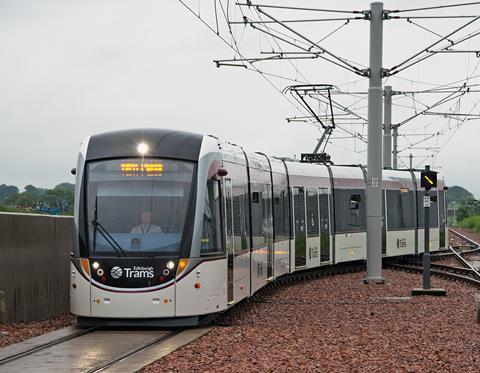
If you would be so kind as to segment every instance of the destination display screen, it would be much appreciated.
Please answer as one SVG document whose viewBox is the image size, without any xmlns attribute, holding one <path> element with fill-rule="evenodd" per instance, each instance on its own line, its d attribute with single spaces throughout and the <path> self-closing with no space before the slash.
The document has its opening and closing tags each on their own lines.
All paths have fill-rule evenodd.
<svg viewBox="0 0 480 373">
<path fill-rule="evenodd" d="M 143 176 L 161 176 L 163 172 L 163 163 L 160 161 L 149 161 L 148 163 L 144 163 L 140 160 L 137 162 L 131 161 L 124 163 L 119 163 L 121 175 L 126 177 Z"/>
</svg>

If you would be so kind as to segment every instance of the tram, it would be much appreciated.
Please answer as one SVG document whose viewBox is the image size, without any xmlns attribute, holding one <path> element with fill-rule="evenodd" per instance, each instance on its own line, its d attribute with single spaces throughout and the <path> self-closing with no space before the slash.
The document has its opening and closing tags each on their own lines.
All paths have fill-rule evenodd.
<svg viewBox="0 0 480 373">
<path fill-rule="evenodd" d="M 242 147 L 211 136 L 164 129 L 133 129 L 92 135 L 82 143 L 76 168 L 75 213 L 76 241 L 71 263 L 70 309 L 81 325 L 152 325 L 163 326 L 196 325 L 206 315 L 223 311 L 253 294 L 277 278 L 299 271 L 366 259 L 366 206 L 365 202 L 366 168 L 360 165 L 346 166 L 304 163 L 246 151 Z M 423 199 L 420 187 L 420 173 L 409 170 L 383 170 L 383 257 L 419 255 L 423 250 Z M 431 251 L 441 250 L 448 242 L 446 223 L 446 190 L 444 181 L 439 176 L 438 187 L 431 191 L 430 223 Z"/>
</svg>

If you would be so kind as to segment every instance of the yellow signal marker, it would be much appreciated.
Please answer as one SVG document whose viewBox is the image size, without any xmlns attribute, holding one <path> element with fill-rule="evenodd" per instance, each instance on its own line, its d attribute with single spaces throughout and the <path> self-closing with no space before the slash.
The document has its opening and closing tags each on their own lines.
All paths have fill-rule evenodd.
<svg viewBox="0 0 480 373">
<path fill-rule="evenodd" d="M 427 181 L 432 185 L 434 184 L 432 180 L 427 176 L 424 176 Z"/>
</svg>

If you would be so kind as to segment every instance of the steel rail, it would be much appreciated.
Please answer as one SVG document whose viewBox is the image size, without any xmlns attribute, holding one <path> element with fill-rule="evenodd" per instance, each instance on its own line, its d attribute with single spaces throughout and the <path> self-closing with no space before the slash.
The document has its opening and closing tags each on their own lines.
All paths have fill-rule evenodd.
<svg viewBox="0 0 480 373">
<path fill-rule="evenodd" d="M 469 262 L 462 257 L 453 247 L 454 246 L 450 246 L 450 250 L 454 253 L 456 258 L 464 267 L 469 268 L 470 268 L 475 275 L 480 279 L 480 272 Z"/>
<path fill-rule="evenodd" d="M 101 364 L 100 364 L 86 372 L 91 373 L 96 373 L 101 372 L 115 366 L 116 364 L 120 363 L 125 359 L 136 354 L 146 350 L 158 344 L 165 342 L 181 333 L 190 328 L 184 327 L 169 331 L 166 335 L 158 337 L 151 341 L 124 353 L 119 356 Z M 224 313 L 231 309 L 231 308 L 224 311 L 214 314 L 209 315 L 201 319 L 197 326 L 203 326 L 211 324 L 214 320 L 218 318 Z"/>
<path fill-rule="evenodd" d="M 10 355 L 4 358 L 0 359 L 0 365 L 3 365 L 19 359 L 37 352 L 64 342 L 78 337 L 89 333 L 98 328 L 96 327 L 89 327 L 91 328 L 84 329 L 72 334 L 57 339 L 34 347 L 25 351 Z"/>
<path fill-rule="evenodd" d="M 469 276 L 460 275 L 455 273 L 435 269 L 431 269 L 431 274 L 440 277 L 450 280 L 460 281 L 476 287 L 480 289 L 480 280 L 474 278 Z M 412 265 L 396 264 L 390 264 L 389 267 L 393 269 L 402 270 L 408 272 L 423 273 L 423 267 L 419 266 Z"/>
<path fill-rule="evenodd" d="M 452 266 L 443 264 L 432 263 L 431 266 L 432 269 L 444 270 L 444 271 L 461 274 L 464 275 L 470 275 L 474 272 L 471 268 L 461 267 Z"/>
<path fill-rule="evenodd" d="M 442 258 L 455 256 L 455 254 L 449 250 L 448 251 L 448 252 L 435 253 L 431 255 L 432 260 L 435 259 L 442 259 Z M 465 256 L 467 255 L 474 254 L 479 254 L 480 252 L 480 248 L 475 248 L 473 249 L 461 252 L 461 254 Z"/>
<path fill-rule="evenodd" d="M 480 248 L 480 243 L 478 243 L 470 238 L 455 230 L 451 228 L 449 228 L 449 232 L 453 233 L 453 234 L 467 242 L 472 245 L 478 247 L 476 248 Z"/>
<path fill-rule="evenodd" d="M 98 365 L 95 367 L 87 371 L 89 373 L 94 373 L 101 372 L 119 363 L 125 359 L 129 357 L 145 350 L 149 348 L 173 337 L 179 334 L 185 330 L 185 327 L 168 333 L 159 337 L 158 337 L 151 341 L 135 348 L 112 359 L 108 361 Z"/>
</svg>

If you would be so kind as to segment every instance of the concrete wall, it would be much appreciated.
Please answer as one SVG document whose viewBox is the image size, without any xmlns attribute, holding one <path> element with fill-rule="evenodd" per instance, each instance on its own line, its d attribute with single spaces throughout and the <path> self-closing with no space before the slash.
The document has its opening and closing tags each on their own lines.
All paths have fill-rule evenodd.
<svg viewBox="0 0 480 373">
<path fill-rule="evenodd" d="M 69 312 L 69 265 L 70 253 L 73 249 L 74 226 L 73 217 L 61 217 L 27 214 L 0 213 L 0 321 L 22 321 L 39 320 L 64 313 Z"/>
</svg>

